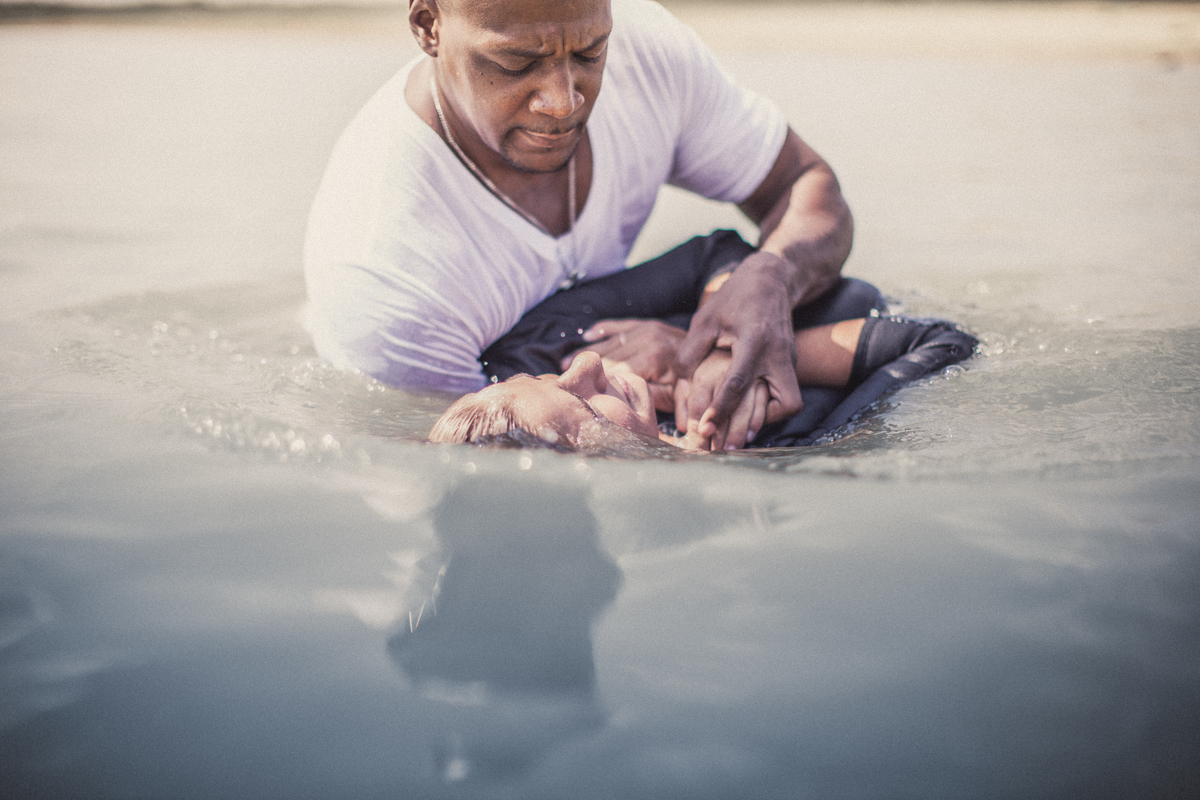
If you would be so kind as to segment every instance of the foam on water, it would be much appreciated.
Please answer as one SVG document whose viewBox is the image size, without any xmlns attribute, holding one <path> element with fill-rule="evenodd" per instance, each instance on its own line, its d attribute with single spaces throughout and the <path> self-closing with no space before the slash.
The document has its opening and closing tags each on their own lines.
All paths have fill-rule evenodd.
<svg viewBox="0 0 1200 800">
<path fill-rule="evenodd" d="M 981 334 L 980 354 L 965 364 L 924 380 L 885 401 L 830 444 L 814 449 L 788 449 L 723 457 L 723 462 L 779 469 L 893 477 L 968 478 L 1010 476 L 1123 474 L 1133 467 L 1192 463 L 1200 449 L 1195 421 L 1200 414 L 1200 328 L 1147 331 L 1112 329 L 1102 323 L 1065 326 L 1032 312 L 1007 314 L 1007 319 L 911 298 L 895 304 L 900 311 L 954 318 Z M 51 357 L 68 374 L 92 375 L 120 388 L 137 389 L 167 431 L 197 438 L 212 445 L 287 460 L 341 457 L 341 441 L 365 437 L 419 443 L 452 397 L 400 392 L 363 376 L 341 373 L 320 364 L 299 321 L 304 287 L 295 277 L 289 280 L 173 293 L 152 292 L 38 315 Z M 47 381 L 27 388 L 54 398 Z"/>
</svg>

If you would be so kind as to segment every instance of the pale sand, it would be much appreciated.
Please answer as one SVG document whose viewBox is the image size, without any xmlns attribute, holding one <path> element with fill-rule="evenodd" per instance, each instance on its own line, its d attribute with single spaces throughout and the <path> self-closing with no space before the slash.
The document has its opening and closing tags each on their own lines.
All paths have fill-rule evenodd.
<svg viewBox="0 0 1200 800">
<path fill-rule="evenodd" d="M 972 2 L 918 3 L 909 4 L 865 2 L 861 3 L 819 3 L 796 5 L 777 3 L 728 4 L 672 3 L 672 10 L 699 33 L 714 49 L 726 51 L 852 55 L 919 55 L 1036 58 L 1076 57 L 1159 58 L 1200 61 L 1200 4 Z"/>
<path fill-rule="evenodd" d="M 771 54 L 977 57 L 1007 59 L 1157 59 L 1168 63 L 1200 62 L 1200 3 L 1027 2 L 942 2 L 920 3 L 857 2 L 757 2 L 725 3 L 685 0 L 665 3 L 718 51 Z M 409 34 L 402 4 L 312 8 L 276 7 L 123 11 L 118 13 L 85 13 L 46 17 L 0 14 L 0 23 L 16 24 L 133 25 L 153 24 L 229 28 L 268 28 L 301 32 L 408 39 Z"/>
</svg>

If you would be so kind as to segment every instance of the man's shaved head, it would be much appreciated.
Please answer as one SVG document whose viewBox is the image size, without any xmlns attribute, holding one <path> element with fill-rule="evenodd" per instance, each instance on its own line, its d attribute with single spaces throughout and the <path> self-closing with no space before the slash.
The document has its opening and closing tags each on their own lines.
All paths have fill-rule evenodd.
<svg viewBox="0 0 1200 800">
<path fill-rule="evenodd" d="M 511 19 L 528 14 L 528 10 L 518 7 L 531 5 L 523 0 L 435 0 L 437 6 L 442 13 L 465 14 L 477 20 L 488 19 Z M 551 19 L 562 16 L 576 16 L 589 10 L 595 3 L 588 0 L 539 0 L 535 5 L 542 8 L 531 9 L 543 19 Z"/>
</svg>

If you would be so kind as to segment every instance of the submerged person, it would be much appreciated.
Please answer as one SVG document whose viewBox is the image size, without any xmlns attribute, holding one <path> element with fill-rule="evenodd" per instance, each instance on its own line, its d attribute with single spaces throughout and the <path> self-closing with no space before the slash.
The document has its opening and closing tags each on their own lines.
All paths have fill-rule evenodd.
<svg viewBox="0 0 1200 800">
<path fill-rule="evenodd" d="M 641 267 L 578 285 L 543 301 L 484 353 L 483 365 L 496 384 L 458 399 L 437 422 L 428 438 L 436 443 L 545 443 L 568 449 L 585 449 L 611 442 L 614 428 L 690 449 L 732 449 L 734 437 L 756 447 L 809 445 L 851 419 L 882 396 L 908 382 L 969 357 L 977 340 L 949 322 L 914 320 L 887 316 L 885 300 L 873 285 L 844 277 L 820 302 L 793 312 L 795 359 L 792 376 L 803 399 L 803 409 L 794 416 L 766 425 L 767 388 L 760 382 L 750 388 L 730 419 L 731 437 L 715 438 L 694 421 L 682 416 L 680 430 L 672 430 L 678 383 L 652 385 L 622 363 L 603 361 L 598 351 L 612 351 L 613 336 L 602 346 L 589 345 L 589 330 L 625 330 L 631 322 L 683 329 L 695 311 L 711 299 L 713 282 L 721 282 L 749 246 L 730 230 L 699 238 Z M 732 354 L 719 347 L 699 369 L 722 370 Z"/>
<path fill-rule="evenodd" d="M 566 285 L 621 271 L 664 183 L 739 206 L 760 229 L 759 243 L 742 256 L 735 271 L 680 334 L 652 325 L 638 327 L 639 356 L 629 363 L 644 379 L 676 386 L 679 414 L 721 432 L 749 386 L 767 386 L 767 420 L 782 420 L 800 409 L 791 312 L 815 302 L 834 287 L 851 246 L 853 222 L 831 167 L 798 137 L 774 103 L 733 83 L 697 35 L 651 0 L 409 0 L 409 23 L 422 53 L 373 96 L 346 129 L 335 148 L 311 210 L 305 246 L 309 328 L 320 356 L 337 367 L 354 368 L 396 387 L 464 392 L 482 388 L 488 381 L 478 362 L 482 352 L 517 323 L 525 312 Z M 732 355 L 723 368 L 697 370 L 721 343 Z"/>
</svg>

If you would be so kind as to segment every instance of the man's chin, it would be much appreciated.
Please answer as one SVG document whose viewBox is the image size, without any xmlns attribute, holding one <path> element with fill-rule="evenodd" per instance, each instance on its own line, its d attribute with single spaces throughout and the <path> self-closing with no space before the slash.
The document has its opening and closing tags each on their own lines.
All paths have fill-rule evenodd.
<svg viewBox="0 0 1200 800">
<path fill-rule="evenodd" d="M 524 155 L 514 156 L 507 153 L 501 153 L 501 157 L 505 164 L 515 170 L 528 174 L 545 174 L 559 172 L 567 166 L 573 153 L 565 156 L 555 154 L 553 161 L 545 156 L 529 157 Z"/>
<path fill-rule="evenodd" d="M 518 171 L 530 174 L 542 174 L 558 172 L 566 167 L 575 153 L 582 137 L 574 137 L 569 147 L 534 152 L 508 145 L 501 148 L 500 155 L 502 161 L 508 166 Z"/>
</svg>

